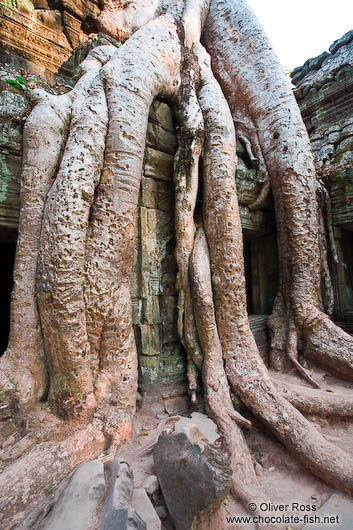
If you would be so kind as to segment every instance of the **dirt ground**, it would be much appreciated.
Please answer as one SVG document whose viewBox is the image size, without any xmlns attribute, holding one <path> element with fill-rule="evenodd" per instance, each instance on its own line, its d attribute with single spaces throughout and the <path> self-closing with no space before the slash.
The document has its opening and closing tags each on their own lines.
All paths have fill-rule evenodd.
<svg viewBox="0 0 353 530">
<path fill-rule="evenodd" d="M 260 482 L 272 506 L 267 507 L 266 515 L 293 515 L 303 519 L 300 523 L 291 522 L 277 526 L 287 530 L 298 530 L 304 527 L 307 521 L 303 517 L 312 515 L 334 494 L 347 503 L 347 496 L 328 486 L 308 473 L 286 450 L 255 418 L 247 414 L 253 425 L 252 431 L 245 432 Z M 127 460 L 133 469 L 136 488 L 142 487 L 145 478 L 155 473 L 152 452 L 141 457 L 140 453 L 154 441 L 165 426 L 166 419 L 161 419 L 168 411 L 170 416 L 179 412 L 186 417 L 189 413 L 187 396 L 173 396 L 166 400 L 156 401 L 147 393 L 142 400 L 137 416 L 132 438 L 119 449 L 118 456 Z M 312 416 L 307 416 L 325 437 L 350 454 L 353 452 L 353 419 L 336 421 Z M 242 524 L 227 522 L 227 517 L 252 514 L 244 509 L 239 502 L 230 496 L 223 504 L 217 514 L 209 517 L 207 523 L 203 524 L 202 530 L 255 530 L 255 524 L 249 522 Z M 310 364 L 314 378 L 320 385 L 323 390 L 344 393 L 352 393 L 352 385 L 328 375 L 318 367 Z M 294 374 L 281 377 L 281 382 L 286 381 L 304 386 L 311 386 Z M 173 523 L 168 519 L 162 522 L 163 530 L 174 530 Z M 280 505 L 287 505 L 287 509 L 281 510 Z M 353 530 L 353 499 L 352 502 L 352 525 Z M 174 425 L 171 421 L 168 425 Z M 318 525 L 318 529 L 323 527 Z"/>
</svg>

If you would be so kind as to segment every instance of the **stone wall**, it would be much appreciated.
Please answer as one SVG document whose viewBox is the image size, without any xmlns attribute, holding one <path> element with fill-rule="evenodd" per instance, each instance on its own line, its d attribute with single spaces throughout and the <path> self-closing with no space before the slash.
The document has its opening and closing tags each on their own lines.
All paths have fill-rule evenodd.
<svg viewBox="0 0 353 530">
<path fill-rule="evenodd" d="M 334 264 L 331 256 L 330 268 L 335 292 L 335 308 L 334 319 L 348 331 L 353 333 L 353 160 L 353 31 L 350 31 L 332 44 L 328 51 L 316 58 L 310 59 L 301 67 L 295 69 L 292 73 L 292 79 L 296 87 L 294 92 L 310 135 L 311 144 L 319 175 L 321 176 L 329 192 L 332 206 L 332 218 L 339 263 Z"/>
<path fill-rule="evenodd" d="M 0 5 L 0 61 L 15 66 L 21 66 L 32 72 L 40 75 L 49 81 L 62 65 L 66 61 L 70 58 L 73 50 L 80 44 L 85 42 L 88 36 L 94 29 L 94 21 L 100 12 L 99 0 L 3 0 Z"/>
</svg>

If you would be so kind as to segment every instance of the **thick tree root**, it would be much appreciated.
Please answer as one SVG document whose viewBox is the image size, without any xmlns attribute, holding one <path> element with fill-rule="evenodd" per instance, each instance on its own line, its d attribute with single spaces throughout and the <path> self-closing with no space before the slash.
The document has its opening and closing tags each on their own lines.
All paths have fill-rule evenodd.
<svg viewBox="0 0 353 530">
<path fill-rule="evenodd" d="M 325 314 L 312 308 L 309 319 L 305 322 L 304 332 L 304 336 L 306 343 L 305 356 L 317 362 L 329 370 L 338 377 L 353 381 L 353 337 L 334 324 Z"/>
<path fill-rule="evenodd" d="M 75 410 L 72 414 L 88 418 L 95 405 L 91 372 L 89 346 L 85 323 L 86 319 L 83 292 L 83 274 L 85 255 L 86 236 L 90 211 L 94 198 L 95 189 L 99 181 L 103 164 L 108 115 L 104 91 L 99 75 L 97 75 L 88 91 L 84 105 L 74 106 L 69 135 L 61 165 L 56 180 L 49 193 L 45 209 L 40 252 L 37 295 L 51 381 L 49 393 L 49 401 L 62 415 Z"/>
<path fill-rule="evenodd" d="M 188 363 L 187 370 L 192 407 L 197 407 L 197 399 L 196 394 L 198 374 L 202 366 L 202 355 L 197 334 L 191 297 L 189 279 L 189 262 L 194 243 L 195 225 L 194 218 L 199 180 L 199 163 L 203 145 L 203 117 L 196 96 L 195 85 L 198 81 L 197 68 L 194 57 L 190 50 L 184 48 L 181 75 L 181 84 L 177 99 L 176 114 L 179 124 L 179 130 L 178 135 L 179 145 L 174 164 L 175 204 L 175 223 L 176 245 L 175 255 L 178 268 L 176 286 L 178 293 L 178 334 L 187 354 Z"/>
<path fill-rule="evenodd" d="M 253 414 L 260 418 L 285 446 L 314 474 L 323 480 L 348 493 L 353 494 L 353 462 L 346 453 L 327 441 L 291 404 L 280 396 L 271 382 L 266 369 L 258 352 L 247 318 L 241 228 L 234 179 L 235 144 L 231 118 L 228 108 L 224 106 L 220 90 L 204 62 L 205 68 L 201 68 L 201 77 L 202 87 L 198 95 L 207 132 L 205 142 L 203 182 L 204 186 L 204 213 L 205 229 L 210 252 L 213 288 L 214 292 L 217 326 L 226 365 L 226 374 L 234 391 Z"/>
<path fill-rule="evenodd" d="M 82 104 L 92 80 L 97 74 L 101 66 L 112 54 L 111 47 L 103 46 L 92 51 L 82 64 L 82 76 L 71 93 L 60 96 L 53 96 L 41 90 L 32 91 L 32 99 L 35 106 L 25 124 L 23 136 L 23 160 L 21 190 L 21 206 L 14 278 L 14 290 L 12 294 L 10 336 L 8 349 L 0 361 L 0 369 L 1 385 L 7 387 L 8 381 L 12 381 L 11 385 L 16 394 L 5 397 L 5 402 L 12 401 L 15 396 L 16 409 L 28 410 L 45 394 L 47 383 L 43 340 L 36 300 L 36 282 L 40 235 L 45 204 L 48 193 L 55 179 L 64 148 L 71 116 L 72 100 L 77 108 Z M 33 330 L 24 337 L 24 330 Z"/>
<path fill-rule="evenodd" d="M 279 291 L 283 300 L 284 310 L 280 312 L 287 320 L 283 336 L 284 347 L 282 352 L 285 357 L 286 330 L 289 322 L 292 318 L 298 330 L 302 330 L 308 345 L 308 354 L 345 377 L 352 379 L 352 365 L 353 339 L 327 320 L 321 312 L 321 266 L 318 235 L 318 224 L 316 204 L 316 179 L 314 162 L 311 154 L 309 139 L 294 97 L 281 67 L 259 22 L 245 0 L 215 0 L 211 3 L 204 33 L 204 39 L 207 50 L 211 53 L 213 70 L 222 87 L 223 92 L 234 115 L 239 99 L 247 103 L 247 113 L 253 120 L 269 174 L 275 205 L 279 246 L 280 280 Z M 256 34 L 256 47 L 253 43 Z"/>
<path fill-rule="evenodd" d="M 104 458 L 111 458 L 122 440 L 130 435 L 137 391 L 137 354 L 133 335 L 129 283 L 136 238 L 136 216 L 149 108 L 156 94 L 175 102 L 179 93 L 178 111 L 182 134 L 176 165 L 176 218 L 179 306 L 179 332 L 188 353 L 190 392 L 195 402 L 197 374 L 204 353 L 202 373 L 208 413 L 218 425 L 228 449 L 234 475 L 233 492 L 243 503 L 267 501 L 258 482 L 241 428 L 251 428 L 251 423 L 234 409 L 229 388 L 313 474 L 330 484 L 353 495 L 353 463 L 347 454 L 326 440 L 291 403 L 306 414 L 352 416 L 352 401 L 348 396 L 273 384 L 257 349 L 247 316 L 241 225 L 235 188 L 236 146 L 233 120 L 244 137 L 252 164 L 271 169 L 270 180 L 275 199 L 281 262 L 280 286 L 272 319 L 272 364 L 278 368 L 292 365 L 312 384 L 297 360 L 297 343 L 303 334 L 309 355 L 349 378 L 353 378 L 353 339 L 338 328 L 321 312 L 320 269 L 313 162 L 308 153 L 309 143 L 294 100 L 278 66 L 272 69 L 272 52 L 245 0 L 212 0 L 204 39 L 214 57 L 213 65 L 225 94 L 213 76 L 208 55 L 198 42 L 209 4 L 208 0 L 187 1 L 183 19 L 186 46 L 194 47 L 181 58 L 183 30 L 170 15 L 161 16 L 137 31 L 153 14 L 157 4 L 142 1 L 140 23 L 131 7 L 129 20 L 116 16 L 125 7 L 107 0 L 100 24 L 105 28 L 113 21 L 111 33 L 127 41 L 120 49 L 93 50 L 74 94 L 43 103 L 43 118 L 37 110 L 29 120 L 24 170 L 22 227 L 16 269 L 14 352 L 23 344 L 22 325 L 34 331 L 24 358 L 27 366 L 10 386 L 9 393 L 24 391 L 23 402 L 31 403 L 42 396 L 45 385 L 43 368 L 36 363 L 42 340 L 35 300 L 38 250 L 40 257 L 37 286 L 40 315 L 50 377 L 49 398 L 57 411 L 84 424 L 96 410 L 94 422 L 59 442 L 45 442 L 30 450 L 33 439 L 26 435 L 5 457 L 14 458 L 29 450 L 0 475 L 0 493 L 8 495 L 2 507 L 5 520 L 13 519 L 13 508 L 36 500 L 41 490 L 71 471 L 75 465 L 104 451 L 108 440 L 111 452 Z M 194 222 L 200 158 L 203 147 L 203 225 Z M 38 155 L 36 142 L 46 126 L 50 148 Z M 5 356 L 6 378 L 24 359 L 10 362 Z M 32 303 L 27 320 L 19 312 L 26 298 Z M 183 5 L 178 3 L 170 7 L 180 23 Z M 189 59 L 191 68 L 180 91 L 180 67 L 185 77 Z M 258 36 L 258 47 L 252 46 L 253 34 Z M 266 185 L 255 207 L 265 197 Z"/>
<path fill-rule="evenodd" d="M 251 210 L 257 210 L 261 208 L 264 204 L 269 196 L 271 188 L 269 179 L 267 178 L 262 184 L 259 196 L 258 197 L 254 202 L 247 206 Z"/>
<path fill-rule="evenodd" d="M 118 426 L 135 413 L 137 385 L 137 354 L 132 329 L 132 313 L 128 284 L 133 263 L 136 235 L 136 215 L 143 161 L 149 109 L 155 96 L 160 94 L 170 97 L 176 93 L 179 87 L 180 47 L 175 24 L 166 17 L 160 17 L 137 32 L 115 55 L 103 70 L 102 75 L 105 85 L 110 119 L 106 144 L 104 168 L 91 213 L 91 221 L 86 249 L 85 292 L 88 336 L 90 340 L 95 366 L 93 372 L 97 373 L 95 386 L 97 399 L 104 402 L 101 407 L 109 409 L 107 432 L 118 444 L 124 430 Z M 140 52 L 142 47 L 147 50 L 143 56 Z"/>
<path fill-rule="evenodd" d="M 39 444 L 32 450 L 7 467 L 0 476 L 0 528 L 10 528 L 22 519 L 22 510 L 27 506 L 38 501 L 48 488 L 48 493 L 80 463 L 97 457 L 104 448 L 105 441 L 100 424 L 94 425 L 90 424 L 86 428 L 77 430 L 60 442 L 50 441 Z"/>
<path fill-rule="evenodd" d="M 342 417 L 353 417 L 353 399 L 349 394 L 339 393 L 313 389 L 297 385 L 282 381 L 278 375 L 273 374 L 271 377 L 282 396 L 301 412 L 305 414 L 315 415 L 325 417 Z"/>
</svg>

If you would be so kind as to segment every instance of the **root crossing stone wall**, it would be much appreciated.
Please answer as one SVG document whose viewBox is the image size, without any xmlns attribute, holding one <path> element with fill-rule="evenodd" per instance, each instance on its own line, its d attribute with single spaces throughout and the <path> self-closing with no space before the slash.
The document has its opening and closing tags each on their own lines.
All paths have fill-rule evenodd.
<svg viewBox="0 0 353 530">
<path fill-rule="evenodd" d="M 353 332 L 353 256 L 351 250 L 353 246 L 353 29 L 333 43 L 329 50 L 318 57 L 309 60 L 301 67 L 295 69 L 292 73 L 292 79 L 296 87 L 294 92 L 310 135 L 311 144 L 318 171 L 329 193 L 332 206 L 332 221 L 339 263 L 334 263 L 331 256 L 330 266 L 335 295 L 335 309 L 334 316 L 337 322 L 349 332 Z"/>
</svg>

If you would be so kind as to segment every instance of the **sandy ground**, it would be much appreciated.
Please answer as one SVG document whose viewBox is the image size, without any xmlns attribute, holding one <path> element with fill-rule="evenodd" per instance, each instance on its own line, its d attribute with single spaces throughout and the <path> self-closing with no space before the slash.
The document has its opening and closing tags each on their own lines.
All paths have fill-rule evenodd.
<svg viewBox="0 0 353 530">
<path fill-rule="evenodd" d="M 256 419 L 248 415 L 253 423 L 252 431 L 246 433 L 247 439 L 261 484 L 270 502 L 274 505 L 269 507 L 270 515 L 298 516 L 303 520 L 299 523 L 282 524 L 277 527 L 287 530 L 299 530 L 305 526 L 305 515 L 310 516 L 335 493 L 343 500 L 347 497 L 314 477 L 304 469 Z M 134 471 L 135 487 L 142 487 L 145 478 L 155 473 L 152 453 L 139 457 L 140 452 L 157 438 L 165 420 L 158 419 L 168 410 L 170 414 L 179 412 L 186 416 L 190 413 L 186 397 L 177 396 L 170 398 L 166 407 L 166 400 L 155 401 L 146 394 L 137 414 L 133 437 L 119 449 L 118 456 L 126 459 Z M 331 441 L 351 455 L 353 451 L 353 420 L 340 420 L 334 421 L 312 416 L 308 417 L 322 434 Z M 206 524 L 202 525 L 202 530 L 224 530 L 228 529 L 255 530 L 255 524 L 249 522 L 243 525 L 227 522 L 227 517 L 250 514 L 238 502 L 230 496 L 215 516 L 210 516 Z M 321 369 L 314 367 L 313 377 L 320 385 L 323 390 L 352 393 L 352 385 L 328 375 Z M 295 375 L 280 376 L 282 380 L 305 386 L 310 386 Z M 172 530 L 174 527 L 169 518 L 162 525 L 163 530 Z M 280 505 L 288 505 L 284 512 L 280 509 Z M 353 499 L 352 501 L 352 530 L 353 528 Z"/>
</svg>

